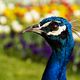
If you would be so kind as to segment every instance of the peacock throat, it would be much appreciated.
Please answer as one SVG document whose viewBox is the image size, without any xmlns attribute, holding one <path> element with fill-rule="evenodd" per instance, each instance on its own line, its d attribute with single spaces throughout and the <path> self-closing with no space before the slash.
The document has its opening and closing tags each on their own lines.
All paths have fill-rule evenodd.
<svg viewBox="0 0 80 80">
<path fill-rule="evenodd" d="M 66 80 L 66 66 L 68 62 L 72 52 L 73 47 L 71 45 L 71 49 L 69 45 L 68 47 L 67 41 L 63 41 L 63 44 L 56 42 L 58 41 L 53 41 L 52 45 L 50 41 L 50 45 L 52 49 L 52 53 L 48 62 L 46 68 L 42 77 L 42 80 Z M 69 46 L 70 49 L 68 49 Z"/>
</svg>

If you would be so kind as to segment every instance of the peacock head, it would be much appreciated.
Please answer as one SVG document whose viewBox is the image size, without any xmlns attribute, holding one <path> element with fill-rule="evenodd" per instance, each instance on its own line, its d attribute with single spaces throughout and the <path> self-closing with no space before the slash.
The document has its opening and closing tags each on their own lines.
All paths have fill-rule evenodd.
<svg viewBox="0 0 80 80">
<path fill-rule="evenodd" d="M 68 43 L 68 46 L 72 45 L 74 42 L 72 34 L 72 28 L 70 27 L 72 27 L 70 23 L 65 19 L 61 17 L 48 17 L 50 18 L 46 18 L 42 20 L 39 24 L 34 25 L 30 27 L 25 30 L 24 31 L 24 32 L 28 31 L 32 31 L 39 34 L 45 38 L 52 48 L 56 48 L 57 47 L 58 48 L 62 46 L 66 46 Z"/>
</svg>

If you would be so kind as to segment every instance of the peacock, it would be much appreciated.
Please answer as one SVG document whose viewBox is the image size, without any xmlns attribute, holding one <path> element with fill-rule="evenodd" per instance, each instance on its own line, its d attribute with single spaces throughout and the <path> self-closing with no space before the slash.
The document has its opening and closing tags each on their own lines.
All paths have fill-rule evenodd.
<svg viewBox="0 0 80 80">
<path fill-rule="evenodd" d="M 51 16 L 53 17 L 44 18 L 41 22 L 40 20 L 39 24 L 36 24 L 24 30 L 23 33 L 26 32 L 34 32 L 42 36 L 47 41 L 50 46 L 52 50 L 52 53 L 49 59 L 46 67 L 41 80 L 66 80 L 66 67 L 70 59 L 71 54 L 74 47 L 74 41 L 72 33 L 72 26 L 70 22 L 66 19 L 61 17 L 55 17 Z"/>
</svg>

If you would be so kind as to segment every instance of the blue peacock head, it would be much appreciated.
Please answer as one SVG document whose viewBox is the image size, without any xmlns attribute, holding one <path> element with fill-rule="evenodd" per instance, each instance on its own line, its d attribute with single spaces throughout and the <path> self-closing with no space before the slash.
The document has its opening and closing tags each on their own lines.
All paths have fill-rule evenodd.
<svg viewBox="0 0 80 80">
<path fill-rule="evenodd" d="M 30 27 L 25 30 L 24 29 L 24 33 L 26 31 L 31 31 L 35 32 L 39 34 L 45 38 L 52 48 L 56 48 L 67 47 L 65 46 L 73 48 L 72 47 L 74 46 L 74 42 L 72 34 L 72 27 L 70 23 L 65 19 L 61 17 L 48 17 L 50 18 L 46 18 L 42 20 L 39 24 L 34 25 Z"/>
</svg>

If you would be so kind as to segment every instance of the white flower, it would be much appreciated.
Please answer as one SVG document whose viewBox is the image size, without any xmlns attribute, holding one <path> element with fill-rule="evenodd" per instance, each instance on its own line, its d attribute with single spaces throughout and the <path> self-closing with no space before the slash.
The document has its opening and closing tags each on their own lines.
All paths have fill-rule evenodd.
<svg viewBox="0 0 80 80">
<path fill-rule="evenodd" d="M 63 0 L 64 2 L 69 4 L 73 4 L 76 3 L 74 2 L 79 0 L 64 0 Z"/>
<path fill-rule="evenodd" d="M 15 20 L 15 21 L 12 22 L 12 29 L 16 32 L 21 32 L 23 30 L 22 26 L 19 22 Z"/>
<path fill-rule="evenodd" d="M 45 17 L 45 18 L 55 16 L 60 16 L 60 14 L 58 10 L 53 10 L 52 12 L 47 14 Z"/>
<path fill-rule="evenodd" d="M 31 10 L 31 14 L 34 20 L 36 21 L 40 19 L 40 14 L 35 10 Z"/>
<path fill-rule="evenodd" d="M 1 16 L 0 19 L 0 23 L 2 24 L 6 24 L 7 22 L 7 18 L 5 16 Z"/>
<path fill-rule="evenodd" d="M 6 33 L 6 34 L 10 33 L 11 30 L 9 26 L 7 25 L 0 25 L 0 33 Z"/>
<path fill-rule="evenodd" d="M 11 28 L 10 30 L 10 26 L 7 25 L 3 26 L 4 28 L 3 27 L 4 31 L 3 29 L 4 33 L 8 34 L 9 32 L 10 34 Z"/>
<path fill-rule="evenodd" d="M 6 6 L 3 2 L 4 1 L 0 1 L 0 14 L 3 14 L 4 10 L 5 12 Z"/>
<path fill-rule="evenodd" d="M 13 8 L 14 10 L 15 6 L 13 3 L 9 3 L 8 6 L 8 8 L 12 10 Z"/>
<path fill-rule="evenodd" d="M 80 10 L 75 10 L 74 12 L 74 16 L 78 16 L 76 17 L 80 16 Z"/>
<path fill-rule="evenodd" d="M 60 16 L 60 14 L 58 10 L 53 10 L 52 12 L 53 16 Z"/>
<path fill-rule="evenodd" d="M 32 23 L 32 20 L 33 22 L 32 16 L 30 12 L 27 12 L 24 16 L 24 20 L 28 23 Z"/>
</svg>

